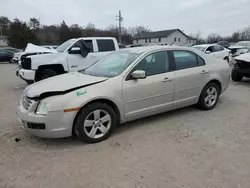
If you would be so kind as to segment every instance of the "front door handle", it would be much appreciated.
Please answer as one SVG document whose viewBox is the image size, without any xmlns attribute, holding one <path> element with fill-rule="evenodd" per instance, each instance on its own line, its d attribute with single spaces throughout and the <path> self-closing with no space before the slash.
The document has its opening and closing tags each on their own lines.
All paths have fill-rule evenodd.
<svg viewBox="0 0 250 188">
<path fill-rule="evenodd" d="M 205 70 L 203 70 L 202 69 L 201 74 L 207 74 L 209 72 Z"/>
<path fill-rule="evenodd" d="M 172 78 L 169 78 L 167 77 L 163 79 L 162 82 L 171 82 L 172 80 Z"/>
</svg>

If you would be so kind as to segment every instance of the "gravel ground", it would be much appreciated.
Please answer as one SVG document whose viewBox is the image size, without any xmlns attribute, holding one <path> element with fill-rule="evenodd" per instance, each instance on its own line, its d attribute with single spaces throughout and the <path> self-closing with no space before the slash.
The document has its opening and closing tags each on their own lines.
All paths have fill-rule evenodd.
<svg viewBox="0 0 250 188">
<path fill-rule="evenodd" d="M 19 126 L 15 112 L 25 83 L 15 76 L 13 70 L 16 65 L 0 64 L 0 168 L 0 188 L 60 188 L 64 187 L 77 188 L 117 187 L 122 188 L 134 188 L 138 187 L 147 188 L 182 188 L 250 188 L 250 182 L 250 104 L 250 81 L 245 81 L 237 84 L 232 83 L 228 89 L 221 97 L 217 106 L 214 110 L 205 112 L 193 107 L 186 108 L 129 123 L 118 127 L 112 136 L 106 141 L 95 144 L 85 144 L 71 138 L 61 139 L 44 139 L 36 138 L 25 133 Z M 16 142 L 17 137 L 20 141 Z"/>
</svg>

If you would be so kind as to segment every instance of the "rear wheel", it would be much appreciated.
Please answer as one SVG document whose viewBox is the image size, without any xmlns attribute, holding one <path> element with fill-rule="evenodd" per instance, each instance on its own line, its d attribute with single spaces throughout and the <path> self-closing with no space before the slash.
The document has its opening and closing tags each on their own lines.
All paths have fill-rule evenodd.
<svg viewBox="0 0 250 188">
<path fill-rule="evenodd" d="M 218 84 L 211 82 L 207 84 L 202 91 L 201 95 L 200 96 L 199 101 L 198 103 L 201 109 L 205 110 L 209 110 L 213 109 L 216 105 L 217 104 L 220 92 L 220 90 Z"/>
<path fill-rule="evenodd" d="M 36 81 L 39 81 L 47 78 L 52 77 L 57 75 L 57 72 L 55 70 L 51 69 L 41 69 L 43 70 L 38 70 L 36 77 Z"/>
<path fill-rule="evenodd" d="M 74 129 L 74 130 L 76 134 L 79 138 L 81 140 L 88 143 L 94 143 L 102 141 L 109 137 L 112 131 L 116 124 L 116 115 L 112 107 L 104 103 L 98 103 L 100 102 L 96 103 L 90 104 L 83 108 L 80 113 L 77 117 L 76 122 Z"/>
<path fill-rule="evenodd" d="M 243 78 L 243 76 L 239 74 L 237 70 L 234 68 L 231 73 L 231 77 L 234 82 L 240 82 Z"/>
</svg>

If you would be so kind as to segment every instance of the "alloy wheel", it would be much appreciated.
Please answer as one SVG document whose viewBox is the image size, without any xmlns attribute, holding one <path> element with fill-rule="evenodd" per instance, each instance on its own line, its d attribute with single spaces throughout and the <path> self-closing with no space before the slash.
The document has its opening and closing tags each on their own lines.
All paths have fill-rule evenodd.
<svg viewBox="0 0 250 188">
<path fill-rule="evenodd" d="M 110 114 L 107 111 L 103 110 L 96 110 L 92 112 L 86 117 L 86 118 L 84 122 L 84 131 L 90 138 L 94 138 L 95 139 L 103 137 L 109 131 L 112 122 Z"/>
<path fill-rule="evenodd" d="M 209 87 L 206 92 L 205 99 L 205 104 L 209 107 L 213 106 L 216 102 L 218 97 L 218 93 L 216 88 L 214 87 Z"/>
</svg>

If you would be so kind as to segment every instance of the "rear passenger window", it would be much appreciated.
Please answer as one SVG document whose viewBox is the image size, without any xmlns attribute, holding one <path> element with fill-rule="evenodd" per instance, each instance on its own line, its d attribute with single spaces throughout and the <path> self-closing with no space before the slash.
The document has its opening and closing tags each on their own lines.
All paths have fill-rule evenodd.
<svg viewBox="0 0 250 188">
<path fill-rule="evenodd" d="M 103 39 L 101 40 L 97 40 L 97 44 L 98 46 L 99 52 L 112 51 L 116 50 L 115 49 L 114 41 L 109 39 L 105 40 L 107 39 Z"/>
<path fill-rule="evenodd" d="M 84 40 L 84 42 L 87 47 L 87 49 L 88 47 L 90 51 L 88 52 L 93 52 L 93 41 L 91 40 Z"/>
<path fill-rule="evenodd" d="M 199 64 L 197 59 L 197 55 L 193 53 L 186 51 L 173 51 L 174 59 L 175 57 L 176 68 L 177 70 L 189 68 L 198 66 Z"/>
</svg>

